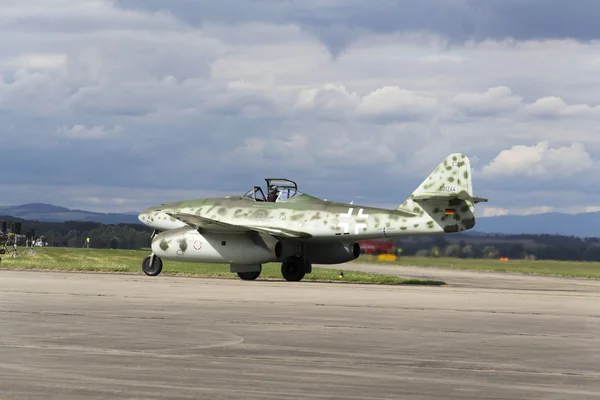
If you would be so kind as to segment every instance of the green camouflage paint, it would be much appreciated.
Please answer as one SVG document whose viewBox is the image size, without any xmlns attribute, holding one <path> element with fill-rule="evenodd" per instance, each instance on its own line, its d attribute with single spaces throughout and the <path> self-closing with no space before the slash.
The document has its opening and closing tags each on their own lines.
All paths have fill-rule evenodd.
<svg viewBox="0 0 600 400">
<path fill-rule="evenodd" d="M 257 230 L 277 236 L 282 232 L 304 239 L 333 240 L 356 240 L 368 238 L 439 234 L 464 231 L 475 227 L 475 211 L 469 160 L 464 154 L 452 154 L 441 163 L 397 209 L 392 210 L 360 205 L 325 201 L 300 192 L 294 197 L 278 202 L 262 202 L 240 196 L 233 196 L 181 201 L 163 204 L 144 211 L 139 216 L 140 221 L 159 230 L 174 229 L 188 224 L 201 230 L 211 230 L 213 224 L 205 221 L 194 223 L 190 217 L 197 216 L 207 218 L 214 223 L 229 224 L 221 229 L 225 232 L 232 226 L 249 231 Z M 454 215 L 445 215 L 448 209 L 454 210 Z M 465 179 L 457 179 L 460 175 Z"/>
</svg>

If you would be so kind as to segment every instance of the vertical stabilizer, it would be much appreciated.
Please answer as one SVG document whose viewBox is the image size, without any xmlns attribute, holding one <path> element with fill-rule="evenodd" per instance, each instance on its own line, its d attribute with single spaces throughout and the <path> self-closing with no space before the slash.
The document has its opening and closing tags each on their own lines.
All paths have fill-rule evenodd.
<svg viewBox="0 0 600 400">
<path fill-rule="evenodd" d="M 443 162 L 441 162 L 437 167 L 418 187 L 411 195 L 412 198 L 427 198 L 439 196 L 457 195 L 465 199 L 473 197 L 471 170 L 470 162 L 467 156 L 459 153 L 449 155 Z"/>
<path fill-rule="evenodd" d="M 448 156 L 417 188 L 404 203 L 400 205 L 397 209 L 419 213 L 432 228 L 439 227 L 439 231 L 447 233 L 464 231 L 475 227 L 475 211 L 474 204 L 488 200 L 474 197 L 473 193 L 470 162 L 466 154 L 455 153 Z"/>
</svg>

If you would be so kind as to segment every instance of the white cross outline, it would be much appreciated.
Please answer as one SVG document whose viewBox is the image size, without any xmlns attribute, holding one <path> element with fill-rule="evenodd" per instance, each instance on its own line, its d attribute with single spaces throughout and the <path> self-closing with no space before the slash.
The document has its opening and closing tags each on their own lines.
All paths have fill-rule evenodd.
<svg viewBox="0 0 600 400">
<path fill-rule="evenodd" d="M 356 217 L 356 219 L 352 218 L 352 215 L 354 208 L 349 208 L 346 214 L 340 212 L 339 218 L 350 219 L 344 222 L 342 221 L 338 222 L 338 227 L 344 228 L 344 233 L 347 234 L 349 233 L 350 225 L 351 222 L 354 222 L 354 234 L 358 234 L 360 228 L 366 228 L 367 224 L 363 222 L 356 222 L 360 220 L 366 221 L 370 215 L 366 214 L 363 214 L 364 209 L 360 208 Z"/>
</svg>

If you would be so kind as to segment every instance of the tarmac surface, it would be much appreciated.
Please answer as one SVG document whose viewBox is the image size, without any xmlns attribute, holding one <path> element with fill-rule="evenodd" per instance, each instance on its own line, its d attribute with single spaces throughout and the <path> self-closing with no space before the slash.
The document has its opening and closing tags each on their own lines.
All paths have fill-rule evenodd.
<svg viewBox="0 0 600 400">
<path fill-rule="evenodd" d="M 411 278 L 440 280 L 453 287 L 466 287 L 484 289 L 503 289 L 572 291 L 582 291 L 600 293 L 600 280 L 593 280 L 582 278 L 567 278 L 548 276 L 539 276 L 526 274 L 498 272 L 463 270 L 455 270 L 446 268 L 406 266 L 354 262 L 333 266 L 322 265 L 321 267 L 360 271 Z"/>
<path fill-rule="evenodd" d="M 400 275 L 423 275 L 447 281 L 449 286 L 384 286 L 338 283 L 227 280 L 160 276 L 14 271 L 0 270 L 0 400 L 53 399 L 487 399 L 600 399 L 600 285 L 595 281 L 401 267 Z M 347 264 L 344 268 L 389 268 Z"/>
</svg>

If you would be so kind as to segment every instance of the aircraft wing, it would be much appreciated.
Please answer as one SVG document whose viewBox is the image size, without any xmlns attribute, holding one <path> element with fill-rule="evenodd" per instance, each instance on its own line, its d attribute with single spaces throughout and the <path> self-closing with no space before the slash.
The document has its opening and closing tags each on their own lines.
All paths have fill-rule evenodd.
<svg viewBox="0 0 600 400">
<path fill-rule="evenodd" d="M 166 213 L 170 216 L 186 224 L 202 231 L 209 232 L 240 233 L 252 231 L 276 236 L 292 238 L 309 238 L 312 236 L 307 233 L 280 228 L 264 226 L 258 226 L 246 224 L 242 225 L 232 224 L 196 215 L 184 213 Z"/>
</svg>

